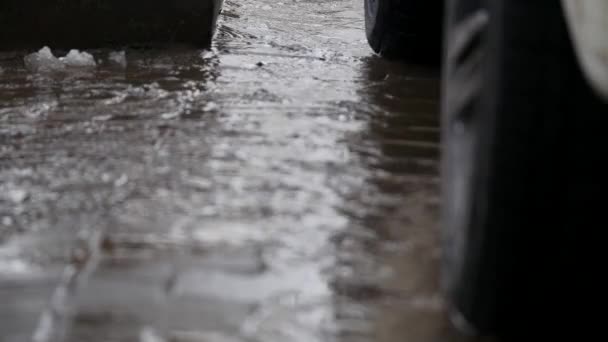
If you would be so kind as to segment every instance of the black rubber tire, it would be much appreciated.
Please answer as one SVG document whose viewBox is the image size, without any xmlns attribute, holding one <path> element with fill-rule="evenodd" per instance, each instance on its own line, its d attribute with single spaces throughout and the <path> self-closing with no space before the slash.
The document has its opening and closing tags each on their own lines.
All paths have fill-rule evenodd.
<svg viewBox="0 0 608 342">
<path fill-rule="evenodd" d="M 498 0 L 489 2 L 480 0 L 451 0 L 447 2 L 446 41 L 443 84 L 442 163 L 443 203 L 442 207 L 443 251 L 443 285 L 456 323 L 471 332 L 527 338 L 531 332 L 562 335 L 567 332 L 586 331 L 593 327 L 582 329 L 575 316 L 584 313 L 591 279 L 584 269 L 592 260 L 584 250 L 594 239 L 594 219 L 604 223 L 603 188 L 595 184 L 606 176 L 602 168 L 605 152 L 603 138 L 608 116 L 608 105 L 595 94 L 583 76 L 575 56 L 559 0 Z"/>
<path fill-rule="evenodd" d="M 364 0 L 365 6 L 365 18 L 366 34 L 369 44 L 374 51 L 384 57 L 404 59 L 420 62 L 438 62 L 440 58 L 443 12 L 443 0 Z"/>
<path fill-rule="evenodd" d="M 217 20 L 223 0 L 106 0 L 102 1 L 82 0 L 1 0 L 0 5 L 0 22 L 2 26 L 0 33 L 0 50 L 27 49 L 38 49 L 45 45 L 55 48 L 90 48 L 135 45 L 192 45 L 198 47 L 209 47 L 215 30 Z"/>
</svg>

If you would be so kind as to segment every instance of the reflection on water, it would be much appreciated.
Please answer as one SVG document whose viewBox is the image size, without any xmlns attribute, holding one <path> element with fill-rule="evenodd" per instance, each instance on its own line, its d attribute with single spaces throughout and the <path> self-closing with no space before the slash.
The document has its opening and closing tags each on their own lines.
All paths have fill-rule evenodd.
<svg viewBox="0 0 608 342">
<path fill-rule="evenodd" d="M 0 298 L 25 298 L 2 310 L 0 327 L 5 341 L 26 341 L 35 331 L 42 342 L 54 336 L 66 341 L 424 341 L 448 340 L 441 300 L 437 292 L 437 162 L 438 156 L 437 71 L 387 62 L 371 55 L 362 35 L 362 4 L 355 0 L 276 2 L 268 0 L 227 2 L 213 51 L 127 51 L 127 69 L 102 64 L 88 73 L 32 74 L 24 69 L 19 55 L 3 55 L 0 65 L 0 194 L 0 213 L 0 255 L 10 255 L 11 264 L 0 264 Z M 41 270 L 36 277 L 18 277 L 13 270 L 21 265 Z M 58 280 L 68 264 L 77 265 L 74 276 Z M 96 58 L 105 59 L 111 51 L 92 51 Z M 54 314 L 39 320 L 43 309 Z M 19 292 L 24 285 L 33 292 Z"/>
</svg>

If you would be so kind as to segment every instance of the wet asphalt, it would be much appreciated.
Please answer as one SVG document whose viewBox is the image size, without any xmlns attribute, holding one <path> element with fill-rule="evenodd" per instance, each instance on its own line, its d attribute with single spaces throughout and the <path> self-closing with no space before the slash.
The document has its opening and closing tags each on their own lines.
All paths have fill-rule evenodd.
<svg viewBox="0 0 608 342">
<path fill-rule="evenodd" d="M 110 63 L 106 50 L 90 51 L 101 63 L 93 69 L 38 74 L 25 69 L 20 51 L 0 55 L 0 303 L 0 341 L 100 341 L 326 342 L 460 341 L 448 326 L 438 288 L 439 247 L 438 242 L 438 69 L 384 60 L 372 54 L 364 38 L 362 0 L 244 0 L 226 2 L 212 51 L 184 49 L 127 49 L 127 68 Z"/>
</svg>

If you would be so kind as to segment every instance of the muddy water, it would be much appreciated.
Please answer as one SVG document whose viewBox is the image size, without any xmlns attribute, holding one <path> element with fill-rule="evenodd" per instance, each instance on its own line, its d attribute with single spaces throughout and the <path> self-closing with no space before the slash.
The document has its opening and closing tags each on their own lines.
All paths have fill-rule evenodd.
<svg viewBox="0 0 608 342">
<path fill-rule="evenodd" d="M 296 1 L 244 0 L 226 2 L 213 50 L 127 50 L 127 68 L 108 61 L 109 51 L 91 51 L 100 63 L 95 69 L 33 74 L 24 68 L 20 52 L 2 54 L 0 62 L 0 296 L 0 336 L 2 341 L 250 341 L 458 341 L 448 330 L 437 286 L 438 245 L 437 240 L 438 83 L 436 70 L 383 61 L 371 54 L 364 40 L 361 0 Z"/>
</svg>

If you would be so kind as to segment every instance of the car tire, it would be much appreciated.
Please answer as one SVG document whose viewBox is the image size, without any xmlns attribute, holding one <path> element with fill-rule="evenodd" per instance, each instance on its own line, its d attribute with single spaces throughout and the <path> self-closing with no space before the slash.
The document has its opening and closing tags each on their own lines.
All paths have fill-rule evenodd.
<svg viewBox="0 0 608 342">
<path fill-rule="evenodd" d="M 364 0 L 365 6 L 365 20 L 366 34 L 369 44 L 374 51 L 384 57 L 406 59 L 418 62 L 438 62 L 440 57 L 443 11 L 443 0 L 435 0 L 431 2 L 424 0 Z"/>
<path fill-rule="evenodd" d="M 131 0 L 127 1 L 117 0 L 94 1 L 88 0 L 1 0 L 0 5 L 0 22 L 2 26 L 0 33 L 0 50 L 37 49 L 45 45 L 62 49 L 111 47 L 120 48 L 127 46 L 144 46 L 185 45 L 206 48 L 210 47 L 223 0 Z"/>
<path fill-rule="evenodd" d="M 479 0 L 449 0 L 446 6 L 446 43 L 443 72 L 442 135 L 442 176 L 443 286 L 454 321 L 459 327 L 472 333 L 522 337 L 532 331 L 563 334 L 565 329 L 577 329 L 572 312 L 584 312 L 584 291 L 575 290 L 586 286 L 588 277 L 580 266 L 591 260 L 581 248 L 593 234 L 594 220 L 603 220 L 601 189 L 593 184 L 605 175 L 598 165 L 603 165 L 603 138 L 608 108 L 585 80 L 575 55 L 559 0 L 500 0 L 488 2 Z"/>
</svg>

